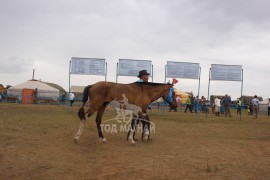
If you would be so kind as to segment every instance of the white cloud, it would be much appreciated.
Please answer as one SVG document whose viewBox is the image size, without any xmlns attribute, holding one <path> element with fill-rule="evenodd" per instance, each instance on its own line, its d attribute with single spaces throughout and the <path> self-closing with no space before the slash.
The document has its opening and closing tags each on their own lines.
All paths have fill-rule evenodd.
<svg viewBox="0 0 270 180">
<path fill-rule="evenodd" d="M 244 94 L 252 95 L 257 94 L 266 98 L 270 96 L 266 89 L 270 89 L 270 82 L 261 81 L 268 76 L 270 50 L 270 15 L 269 11 L 270 1 L 264 0 L 253 1 L 249 0 L 233 0 L 223 1 L 207 0 L 203 1 L 195 0 L 132 0 L 128 1 L 122 0 L 95 0 L 91 1 L 85 0 L 74 1 L 70 0 L 59 0 L 53 1 L 41 0 L 37 1 L 33 0 L 20 1 L 16 0 L 10 0 L 0 2 L 0 64 L 1 83 L 14 85 L 29 79 L 34 67 L 36 71 L 36 78 L 60 84 L 66 89 L 68 88 L 68 65 L 71 57 L 83 57 L 106 58 L 108 65 L 108 81 L 116 81 L 116 64 L 120 58 L 135 59 L 148 59 L 153 61 L 154 69 L 154 80 L 158 82 L 164 82 L 164 66 L 168 60 L 200 63 L 202 68 L 201 87 L 201 94 L 207 96 L 208 82 L 208 74 L 211 64 L 238 64 L 243 65 L 244 73 Z M 228 82 L 218 82 L 210 92 L 215 93 L 231 94 L 235 97 L 239 97 L 238 84 Z M 103 77 L 95 76 L 72 76 L 72 84 L 86 85 L 103 79 Z M 188 91 L 197 91 L 197 81 L 181 80 L 182 84 L 177 86 Z M 118 81 L 126 83 L 137 80 L 134 78 L 120 77 Z M 21 73 L 18 77 L 17 73 Z"/>
</svg>

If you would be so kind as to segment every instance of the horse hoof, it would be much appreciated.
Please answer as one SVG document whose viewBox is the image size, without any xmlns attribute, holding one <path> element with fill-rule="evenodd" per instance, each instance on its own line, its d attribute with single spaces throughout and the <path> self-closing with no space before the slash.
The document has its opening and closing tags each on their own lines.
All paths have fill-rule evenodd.
<svg viewBox="0 0 270 180">
<path fill-rule="evenodd" d="M 145 141 L 149 140 L 148 139 L 148 136 L 144 136 L 143 139 Z"/>
<path fill-rule="evenodd" d="M 149 135 L 149 131 L 145 131 L 144 135 L 143 136 L 143 140 L 146 141 L 148 140 Z"/>
<path fill-rule="evenodd" d="M 100 138 L 100 142 L 104 143 L 108 143 L 107 142 L 106 138 Z"/>
<path fill-rule="evenodd" d="M 135 141 L 133 139 L 129 138 L 129 142 L 133 145 L 135 145 Z"/>
<path fill-rule="evenodd" d="M 79 136 L 75 136 L 77 137 L 73 137 L 75 138 L 73 139 L 74 143 L 76 143 L 77 144 L 79 140 Z"/>
</svg>

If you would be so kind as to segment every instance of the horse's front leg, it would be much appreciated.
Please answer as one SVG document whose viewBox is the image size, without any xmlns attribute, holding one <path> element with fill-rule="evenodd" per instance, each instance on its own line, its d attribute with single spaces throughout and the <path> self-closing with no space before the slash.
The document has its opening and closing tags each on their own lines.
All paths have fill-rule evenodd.
<svg viewBox="0 0 270 180">
<path fill-rule="evenodd" d="M 96 123 L 98 131 L 99 138 L 101 139 L 101 142 L 105 143 L 108 141 L 104 138 L 101 128 L 101 122 L 104 111 L 106 107 L 106 106 L 107 105 L 103 106 L 98 110 L 96 118 Z"/>
<path fill-rule="evenodd" d="M 142 139 L 146 141 L 149 140 L 150 136 L 150 119 L 147 113 L 145 117 L 142 121 L 143 127 L 142 135 Z"/>
<path fill-rule="evenodd" d="M 131 122 L 131 127 L 129 133 L 128 140 L 131 144 L 135 144 L 134 137 L 135 130 L 137 123 L 137 117 L 135 118 L 133 118 Z"/>
</svg>

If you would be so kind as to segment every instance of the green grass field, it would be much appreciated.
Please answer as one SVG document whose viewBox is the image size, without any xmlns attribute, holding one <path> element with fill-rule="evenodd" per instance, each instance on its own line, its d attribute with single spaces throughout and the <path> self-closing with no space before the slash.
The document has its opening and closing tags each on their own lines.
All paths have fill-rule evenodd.
<svg viewBox="0 0 270 180">
<path fill-rule="evenodd" d="M 74 143 L 73 137 L 78 129 L 80 121 L 77 117 L 78 106 L 72 107 L 70 113 L 67 112 L 67 107 L 58 105 L 28 105 L 4 103 L 0 103 L 0 128 L 1 132 L 0 141 L 0 179 L 128 179 L 248 179 L 270 179 L 270 117 L 261 113 L 256 121 L 245 113 L 241 120 L 233 109 L 232 118 L 222 116 L 217 117 L 209 113 L 206 120 L 206 114 L 202 113 L 198 115 L 180 112 L 163 112 L 156 110 L 150 112 L 150 119 L 155 125 L 155 133 L 151 134 L 152 141 L 147 142 L 141 141 L 139 132 L 135 135 L 139 139 L 134 146 L 126 142 L 126 132 L 103 132 L 109 143 L 104 144 L 99 141 L 94 116 L 88 119 L 87 126 L 84 130 L 79 143 Z M 109 107 L 105 112 L 103 121 L 116 117 L 115 111 Z"/>
</svg>

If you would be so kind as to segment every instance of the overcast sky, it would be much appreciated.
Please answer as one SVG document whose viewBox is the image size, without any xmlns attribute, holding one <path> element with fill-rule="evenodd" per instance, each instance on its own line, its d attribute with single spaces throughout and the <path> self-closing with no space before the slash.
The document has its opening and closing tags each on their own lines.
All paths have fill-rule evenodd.
<svg viewBox="0 0 270 180">
<path fill-rule="evenodd" d="M 207 96 L 208 90 L 209 69 L 212 64 L 243 65 L 244 77 L 243 95 L 261 95 L 264 99 L 270 97 L 270 82 L 269 78 L 270 60 L 270 0 L 264 0 L 154 0 L 0 0 L 0 83 L 4 85 L 16 85 L 32 78 L 32 69 L 35 69 L 35 78 L 44 81 L 56 83 L 68 90 L 68 70 L 71 57 L 100 58 L 105 58 L 108 65 L 108 81 L 116 82 L 116 65 L 119 59 L 151 60 L 154 67 L 154 82 L 164 82 L 165 64 L 169 61 L 200 63 L 201 69 L 201 82 L 200 95 Z M 211 81 L 210 94 L 228 94 L 235 98 L 241 96 L 241 82 L 219 81 Z M 101 76 L 71 75 L 71 85 L 87 85 L 105 79 Z M 176 87 L 184 91 L 192 91 L 197 94 L 199 81 L 195 80 L 180 79 Z M 127 83 L 135 81 L 136 77 L 122 77 L 118 77 L 118 82 Z"/>
</svg>

